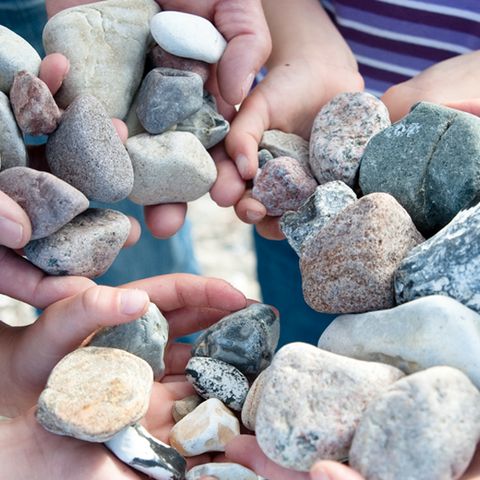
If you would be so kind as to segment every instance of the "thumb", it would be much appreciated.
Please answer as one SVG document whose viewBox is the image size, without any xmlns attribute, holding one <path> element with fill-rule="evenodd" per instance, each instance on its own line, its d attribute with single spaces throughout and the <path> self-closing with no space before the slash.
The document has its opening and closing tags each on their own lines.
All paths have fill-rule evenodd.
<svg viewBox="0 0 480 480">
<path fill-rule="evenodd" d="M 0 190 L 0 244 L 14 249 L 22 248 L 29 241 L 31 234 L 31 226 L 29 218 L 23 209 L 14 201 Z"/>
<path fill-rule="evenodd" d="M 310 480 L 364 480 L 362 476 L 350 468 L 346 466 L 336 462 L 332 461 L 320 461 L 315 464 L 312 468 L 310 472 Z"/>
<path fill-rule="evenodd" d="M 444 105 L 446 106 L 455 109 L 463 111 L 480 117 L 480 98 L 476 99 L 464 100 L 465 101 L 449 102 Z"/>
</svg>

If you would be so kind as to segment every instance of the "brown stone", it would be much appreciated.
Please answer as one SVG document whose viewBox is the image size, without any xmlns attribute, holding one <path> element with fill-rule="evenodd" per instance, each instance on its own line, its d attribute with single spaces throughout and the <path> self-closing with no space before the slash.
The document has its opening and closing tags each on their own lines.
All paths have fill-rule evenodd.
<svg viewBox="0 0 480 480">
<path fill-rule="evenodd" d="M 183 418 L 194 410 L 199 405 L 205 400 L 198 395 L 194 394 L 185 398 L 181 400 L 175 401 L 172 410 L 172 415 L 174 419 L 175 423 L 177 423 Z"/>
</svg>

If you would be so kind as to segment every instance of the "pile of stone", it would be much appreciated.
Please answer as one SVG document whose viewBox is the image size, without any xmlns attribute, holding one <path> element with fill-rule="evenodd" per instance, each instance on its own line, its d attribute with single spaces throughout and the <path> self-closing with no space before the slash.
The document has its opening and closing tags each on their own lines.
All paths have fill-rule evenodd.
<svg viewBox="0 0 480 480">
<path fill-rule="evenodd" d="M 70 61 L 70 70 L 55 98 L 39 78 L 40 58 L 29 44 L 5 27 L 0 27 L 0 121 L 3 126 L 0 136 L 0 188 L 24 209 L 32 222 L 33 231 L 32 240 L 25 249 L 25 256 L 48 274 L 96 277 L 107 270 L 128 238 L 131 223 L 122 213 L 111 210 L 88 209 L 90 200 L 113 203 L 129 198 L 139 205 L 149 205 L 193 201 L 208 192 L 216 181 L 217 171 L 213 160 L 207 150 L 223 140 L 229 129 L 229 124 L 217 111 L 215 100 L 204 88 L 212 64 L 219 62 L 227 42 L 210 22 L 200 17 L 177 12 L 162 12 L 154 0 L 107 0 L 64 10 L 52 18 L 45 27 L 43 38 L 46 53 L 63 53 Z M 48 135 L 46 158 L 51 173 L 40 172 L 30 167 L 23 135 Z M 113 127 L 111 117 L 127 120 L 130 135 L 125 148 Z"/>
</svg>

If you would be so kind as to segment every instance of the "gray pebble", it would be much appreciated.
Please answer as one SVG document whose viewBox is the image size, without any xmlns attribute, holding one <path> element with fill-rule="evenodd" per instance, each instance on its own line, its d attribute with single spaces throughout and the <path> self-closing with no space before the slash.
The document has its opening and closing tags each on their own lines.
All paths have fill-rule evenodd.
<svg viewBox="0 0 480 480">
<path fill-rule="evenodd" d="M 273 154 L 269 151 L 266 149 L 261 149 L 258 153 L 258 166 L 260 169 L 264 167 L 266 163 L 274 158 Z"/>
<path fill-rule="evenodd" d="M 258 480 L 259 477 L 252 471 L 241 465 L 233 463 L 209 463 L 207 464 L 199 465 L 194 467 L 190 470 L 188 472 L 185 480 L 199 480 L 207 476 L 211 476 L 219 480 Z"/>
</svg>

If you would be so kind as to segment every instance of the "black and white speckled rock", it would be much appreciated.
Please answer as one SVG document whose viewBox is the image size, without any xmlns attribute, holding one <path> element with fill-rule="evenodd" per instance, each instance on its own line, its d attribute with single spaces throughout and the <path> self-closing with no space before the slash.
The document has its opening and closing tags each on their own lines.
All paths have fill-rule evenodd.
<svg viewBox="0 0 480 480">
<path fill-rule="evenodd" d="M 108 449 L 112 451 L 116 457 L 134 469 L 146 474 L 149 477 L 158 480 L 184 480 L 186 468 L 186 461 L 175 449 L 155 438 L 143 427 L 139 424 L 127 427 L 118 433 L 111 439 L 105 443 Z"/>
<path fill-rule="evenodd" d="M 25 247 L 25 254 L 29 261 L 51 275 L 78 275 L 92 278 L 103 274 L 112 264 L 128 237 L 131 225 L 129 219 L 123 214 L 113 210 L 90 209 L 75 217 L 72 221 L 50 236 L 29 242 Z"/>
<path fill-rule="evenodd" d="M 309 142 L 296 134 L 290 133 L 285 133 L 279 130 L 266 130 L 259 144 L 259 149 L 265 149 L 271 153 L 274 158 L 282 157 L 286 156 L 295 159 L 311 174 L 309 163 Z"/>
<path fill-rule="evenodd" d="M 363 153 L 368 142 L 377 133 L 390 126 L 389 112 L 384 104 L 374 96 L 365 92 L 356 92 L 354 93 L 343 93 L 336 96 L 320 110 L 314 121 L 310 139 L 310 166 L 314 175 L 320 184 L 336 180 L 341 180 L 351 187 L 355 186 L 357 180 L 358 170 Z"/>
<path fill-rule="evenodd" d="M 242 424 L 251 431 L 255 431 L 256 422 L 256 418 L 258 407 L 265 383 L 268 377 L 268 368 L 261 372 L 252 384 L 250 388 L 242 408 L 241 415 Z"/>
<path fill-rule="evenodd" d="M 195 342 L 192 349 L 192 356 L 211 357 L 234 366 L 246 375 L 257 375 L 270 364 L 279 340 L 280 326 L 280 320 L 271 306 L 260 304 L 253 304 L 248 307 L 225 317 L 221 320 L 204 331 Z"/>
<path fill-rule="evenodd" d="M 464 374 L 452 368 L 443 366 L 429 369 L 404 378 L 395 383 L 370 403 L 357 428 L 350 451 L 349 460 L 351 466 L 369 480 L 391 480 L 404 479 L 427 480 L 458 480 L 467 468 L 474 454 L 476 446 L 480 438 L 480 394 Z"/>
<path fill-rule="evenodd" d="M 197 408 L 205 400 L 198 395 L 194 394 L 184 398 L 180 400 L 175 401 L 172 408 L 172 416 L 176 424 L 187 415 Z"/>
<path fill-rule="evenodd" d="M 117 348 L 127 351 L 145 360 L 152 368 L 155 380 L 161 380 L 165 371 L 164 354 L 168 339 L 168 333 L 169 329 L 168 322 L 158 308 L 154 303 L 150 303 L 148 311 L 140 318 L 132 322 L 111 327 L 105 327 L 98 331 L 89 342 L 89 346 Z"/>
<path fill-rule="evenodd" d="M 203 104 L 203 82 L 201 77 L 195 73 L 165 68 L 155 68 L 145 78 L 138 96 L 137 116 L 146 131 L 152 134 L 161 134 L 173 126 L 189 117 L 199 110 Z"/>
<path fill-rule="evenodd" d="M 340 181 L 334 181 L 323 184 L 317 187 L 313 195 L 296 211 L 290 211 L 285 213 L 280 220 L 280 226 L 289 243 L 299 256 L 301 255 L 302 246 L 309 236 L 313 235 L 320 230 L 328 223 L 339 213 L 349 205 L 353 204 L 357 199 L 356 195 L 353 190 L 344 183 Z"/>
<path fill-rule="evenodd" d="M 185 480 L 199 480 L 205 477 L 213 477 L 219 480 L 258 480 L 259 478 L 256 473 L 239 464 L 231 463 L 210 463 L 206 464 L 200 465 L 194 467 L 188 471 Z"/>
<path fill-rule="evenodd" d="M 78 189 L 90 199 L 105 202 L 117 202 L 127 197 L 131 192 L 133 185 L 133 168 L 127 152 L 116 132 L 111 120 L 100 102 L 94 96 L 79 96 L 74 101 L 63 115 L 59 127 L 49 138 L 46 149 L 46 156 L 52 173 Z"/>
<path fill-rule="evenodd" d="M 478 240 L 478 232 L 480 228 L 480 204 L 474 207 L 460 212 L 448 225 L 428 240 L 410 251 L 406 257 L 400 264 L 395 274 L 395 291 L 397 303 L 404 303 L 420 297 L 439 294 L 452 297 L 480 314 L 480 244 Z"/>
<path fill-rule="evenodd" d="M 249 384 L 247 379 L 237 368 L 222 361 L 206 357 L 192 357 L 188 363 L 185 371 L 187 380 L 191 383 L 198 394 L 205 399 L 214 398 L 221 400 L 228 407 L 237 411 L 241 410 L 249 389 Z"/>
<path fill-rule="evenodd" d="M 12 167 L 0 173 L 0 189 L 21 206 L 29 217 L 32 227 L 32 235 L 30 239 L 34 240 L 48 236 L 55 232 L 69 222 L 76 216 L 87 209 L 89 205 L 88 199 L 79 191 L 62 180 L 47 172 L 42 172 L 26 167 Z"/>
</svg>

